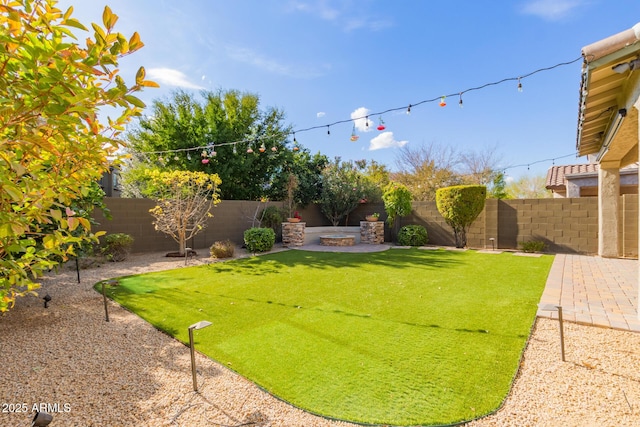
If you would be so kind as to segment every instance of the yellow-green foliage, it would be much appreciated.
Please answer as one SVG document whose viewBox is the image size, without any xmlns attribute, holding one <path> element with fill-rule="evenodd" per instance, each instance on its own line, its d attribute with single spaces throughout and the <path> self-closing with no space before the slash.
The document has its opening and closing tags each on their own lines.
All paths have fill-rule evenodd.
<svg viewBox="0 0 640 427">
<path fill-rule="evenodd" d="M 139 115 L 145 103 L 131 94 L 145 87 L 157 87 L 156 83 L 145 80 L 144 68 L 138 69 L 133 86 L 127 86 L 119 74 L 118 63 L 121 57 L 131 54 L 143 46 L 137 33 L 127 37 L 113 30 L 118 17 L 106 6 L 102 16 L 102 25 L 91 24 L 92 31 L 76 38 L 73 32 L 88 32 L 87 28 L 72 16 L 73 8 L 63 11 L 58 9 L 56 0 L 3 0 L 0 4 L 0 96 L 3 105 L 0 111 L 0 313 L 12 307 L 16 297 L 37 289 L 36 278 L 75 251 L 74 247 L 88 240 L 97 241 L 98 233 L 91 235 L 89 219 L 76 215 L 71 206 L 75 201 L 88 195 L 91 185 L 110 167 L 110 159 L 123 144 L 119 135 L 133 116 Z M 108 110 L 116 115 L 101 122 L 97 113 L 104 106 L 117 107 Z"/>
<path fill-rule="evenodd" d="M 484 207 L 486 198 L 486 187 L 477 185 L 461 185 L 442 188 L 436 191 L 436 202 L 438 210 L 445 220 L 453 229 L 456 242 L 456 247 L 462 247 L 466 246 L 466 233 L 469 227 L 482 211 Z"/>
</svg>

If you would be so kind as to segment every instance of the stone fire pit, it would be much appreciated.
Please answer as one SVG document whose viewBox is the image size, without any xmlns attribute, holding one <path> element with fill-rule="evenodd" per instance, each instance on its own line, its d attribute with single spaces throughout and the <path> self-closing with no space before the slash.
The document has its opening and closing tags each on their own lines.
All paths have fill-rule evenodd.
<svg viewBox="0 0 640 427">
<path fill-rule="evenodd" d="M 320 244 L 323 246 L 355 246 L 355 236 L 346 234 L 332 234 L 330 235 L 324 235 L 320 236 Z"/>
</svg>

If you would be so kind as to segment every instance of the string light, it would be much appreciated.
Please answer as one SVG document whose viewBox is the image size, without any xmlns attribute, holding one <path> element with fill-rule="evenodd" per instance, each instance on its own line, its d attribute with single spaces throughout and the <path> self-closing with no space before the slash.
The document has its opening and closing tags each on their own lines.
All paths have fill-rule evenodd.
<svg viewBox="0 0 640 427">
<path fill-rule="evenodd" d="M 356 128 L 354 123 L 353 127 L 352 132 L 350 139 L 350 141 L 354 142 L 358 140 L 359 138 L 359 137 L 356 133 Z"/>
<path fill-rule="evenodd" d="M 443 95 L 430 99 L 426 99 L 419 102 L 410 104 L 406 107 L 390 108 L 386 110 L 369 114 L 363 117 L 359 117 L 342 120 L 327 124 L 300 129 L 290 132 L 294 137 L 292 150 L 297 151 L 296 147 L 297 145 L 296 132 L 305 132 L 318 129 L 326 126 L 328 135 L 330 135 L 330 126 L 341 124 L 364 118 L 367 130 L 369 126 L 368 115 L 377 115 L 381 116 L 388 113 L 404 110 L 409 116 L 413 107 L 428 103 L 439 101 L 446 104 L 445 97 L 459 95 L 459 106 L 463 107 L 462 96 L 464 93 L 481 90 L 493 86 L 499 85 L 506 82 L 513 81 L 517 81 L 518 91 L 522 91 L 522 80 L 538 73 L 549 71 L 556 68 L 569 65 L 583 59 L 580 55 L 578 58 L 570 61 L 558 63 L 548 67 L 540 68 L 526 74 L 522 74 L 517 77 L 511 77 L 481 85 L 476 87 L 472 87 L 456 93 L 448 95 Z M 141 155 L 150 154 L 162 154 L 182 152 L 187 152 L 187 159 L 191 160 L 189 153 L 191 151 L 200 150 L 204 147 L 192 147 L 194 148 L 155 151 L 140 152 Z M 236 146 L 239 144 L 246 144 L 252 142 L 249 140 L 241 140 L 237 141 L 216 143 L 217 146 L 229 145 L 233 145 L 233 153 L 237 154 Z M 279 135 L 266 135 L 255 138 L 256 142 Z M 249 146 L 246 153 L 253 153 L 253 149 Z M 164 162 L 164 157 L 159 156 L 157 161 Z"/>
<path fill-rule="evenodd" d="M 440 107 L 445 107 L 447 105 L 446 102 L 446 96 L 441 96 L 439 104 Z"/>
<path fill-rule="evenodd" d="M 377 126 L 377 130 L 382 131 L 386 129 L 386 127 L 382 118 L 381 116 L 379 119 L 379 125 Z"/>
<path fill-rule="evenodd" d="M 266 148 L 264 142 L 263 142 L 259 148 L 259 150 L 261 153 L 265 152 Z"/>
</svg>

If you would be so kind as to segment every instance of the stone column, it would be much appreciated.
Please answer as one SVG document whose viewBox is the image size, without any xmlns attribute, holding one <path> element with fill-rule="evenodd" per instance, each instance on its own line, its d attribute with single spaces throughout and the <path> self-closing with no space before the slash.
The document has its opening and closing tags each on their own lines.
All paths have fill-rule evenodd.
<svg viewBox="0 0 640 427">
<path fill-rule="evenodd" d="M 384 243 L 384 221 L 360 221 L 360 244 L 380 244 Z"/>
<path fill-rule="evenodd" d="M 600 164 L 598 182 L 598 202 L 599 208 L 598 217 L 598 254 L 603 257 L 616 258 L 620 256 L 619 229 L 619 213 L 618 209 L 619 201 L 620 187 L 619 168 L 615 167 L 607 167 L 603 164 Z"/>
<path fill-rule="evenodd" d="M 305 231 L 306 223 L 304 222 L 293 223 L 287 222 L 282 222 L 282 242 L 284 247 L 296 247 L 304 245 L 305 235 Z"/>
</svg>

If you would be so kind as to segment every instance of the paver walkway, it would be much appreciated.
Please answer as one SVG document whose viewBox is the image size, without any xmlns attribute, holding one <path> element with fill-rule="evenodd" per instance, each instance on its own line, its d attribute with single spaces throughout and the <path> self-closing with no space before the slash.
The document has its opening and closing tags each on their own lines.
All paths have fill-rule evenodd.
<svg viewBox="0 0 640 427">
<path fill-rule="evenodd" d="M 540 307 L 547 305 L 562 306 L 564 320 L 586 324 L 640 332 L 640 322 L 637 311 L 638 303 L 638 260 L 614 259 L 580 255 L 556 254 L 540 303 Z M 558 313 L 538 309 L 538 316 L 556 318 Z"/>
</svg>

